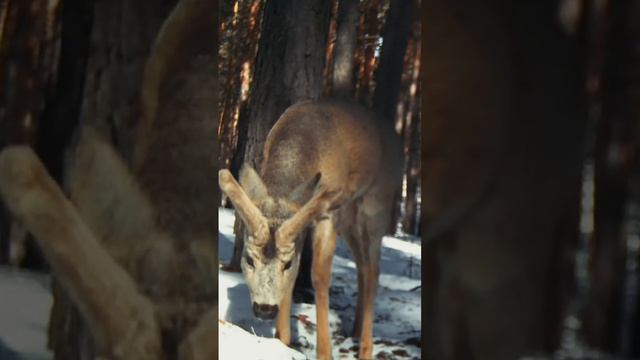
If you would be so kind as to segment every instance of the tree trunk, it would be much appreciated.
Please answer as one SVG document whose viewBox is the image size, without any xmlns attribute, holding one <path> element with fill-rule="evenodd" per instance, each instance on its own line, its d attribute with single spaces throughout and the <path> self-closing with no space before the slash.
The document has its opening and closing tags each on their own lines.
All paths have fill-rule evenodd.
<svg viewBox="0 0 640 360">
<path fill-rule="evenodd" d="M 332 92 L 335 97 L 353 98 L 355 89 L 354 76 L 354 67 L 355 63 L 354 59 L 357 40 L 357 32 L 360 15 L 358 6 L 359 0 L 339 0 L 337 20 L 337 32 L 333 60 L 332 83 Z"/>
<path fill-rule="evenodd" d="M 552 352 L 558 345 L 564 304 L 571 288 L 573 248 L 576 242 L 585 109 L 582 91 L 583 73 L 577 41 L 562 34 L 557 23 L 555 2 L 469 1 L 463 6 L 439 0 L 426 2 L 425 39 L 427 57 L 424 68 L 426 80 L 423 143 L 423 196 L 426 285 L 425 300 L 427 359 L 514 359 L 541 351 Z"/>
<path fill-rule="evenodd" d="M 590 346 L 631 357 L 632 344 L 638 340 L 629 337 L 638 336 L 626 332 L 624 328 L 627 322 L 632 323 L 624 307 L 625 300 L 629 295 L 625 289 L 627 251 L 631 251 L 626 242 L 628 234 L 624 232 L 627 208 L 637 195 L 634 182 L 637 171 L 638 133 L 640 126 L 640 113 L 637 106 L 640 82 L 637 76 L 640 65 L 640 59 L 632 49 L 640 38 L 640 32 L 635 20 L 640 10 L 640 1 L 619 1 L 609 3 L 609 32 L 607 36 L 607 50 L 603 77 L 602 116 L 596 134 L 594 232 L 590 252 L 590 287 L 584 315 L 584 335 Z"/>
<path fill-rule="evenodd" d="M 93 2 L 81 0 L 65 0 L 60 17 L 61 28 L 59 57 L 56 82 L 47 96 L 45 109 L 40 123 L 36 145 L 36 150 L 51 175 L 61 185 L 65 152 L 70 143 L 72 134 L 77 125 L 84 86 L 86 66 L 89 52 L 89 42 L 91 33 Z"/>
<path fill-rule="evenodd" d="M 384 26 L 383 35 L 383 43 L 378 66 L 375 72 L 375 80 L 376 84 L 373 96 L 373 108 L 379 113 L 388 121 L 395 121 L 396 110 L 400 92 L 404 61 L 407 47 L 407 43 L 410 35 L 416 7 L 416 0 L 409 0 L 405 1 L 391 1 Z"/>
<path fill-rule="evenodd" d="M 381 28 L 380 14 L 386 2 L 382 0 L 372 0 L 367 2 L 363 2 L 363 13 L 360 18 L 359 29 L 358 47 L 356 56 L 359 60 L 356 92 L 356 96 L 359 102 L 371 107 L 372 78 L 377 63 L 376 58 L 377 40 L 380 36 Z"/>
<path fill-rule="evenodd" d="M 267 1 L 264 11 L 253 80 L 251 86 L 249 103 L 246 109 L 240 113 L 238 143 L 232 172 L 236 177 L 243 163 L 247 163 L 259 171 L 259 165 L 262 160 L 262 148 L 268 132 L 281 114 L 287 107 L 300 101 L 318 99 L 322 93 L 324 64 L 331 2 L 320 0 L 303 1 L 289 0 Z M 224 269 L 232 271 L 240 271 L 240 256 L 242 252 L 243 241 L 237 230 L 233 259 Z M 304 264 L 299 276 L 310 277 L 310 270 Z M 308 252 L 310 244 L 306 240 L 304 252 Z"/>
<path fill-rule="evenodd" d="M 0 83 L 4 84 L 0 89 L 0 149 L 11 144 L 31 144 L 35 142 L 45 102 L 45 98 L 55 81 L 59 43 L 58 31 L 60 20 L 58 14 L 60 8 L 59 4 L 41 0 L 29 2 L 7 0 L 0 5 L 0 18 L 2 19 L 0 35 Z M 11 244 L 10 228 L 17 226 L 4 212 L 0 212 L 2 218 L 4 236 L 0 233 L 0 258 L 10 259 L 9 251 L 13 246 L 21 248 L 29 268 L 44 269 L 45 264 L 39 252 L 26 232 L 23 232 L 19 240 Z"/>
</svg>

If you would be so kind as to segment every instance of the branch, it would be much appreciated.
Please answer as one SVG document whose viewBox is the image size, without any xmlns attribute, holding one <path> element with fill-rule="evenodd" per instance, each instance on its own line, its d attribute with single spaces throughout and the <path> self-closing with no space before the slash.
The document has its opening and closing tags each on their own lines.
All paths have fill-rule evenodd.
<svg viewBox="0 0 640 360">
<path fill-rule="evenodd" d="M 180 345 L 178 360 L 209 360 L 218 358 L 218 307 L 216 305 L 206 313 L 195 328 Z"/>
<path fill-rule="evenodd" d="M 115 359 L 160 359 L 162 352 L 159 333 L 152 304 L 146 297 L 138 292 L 132 278 L 108 254 L 83 222 L 74 208 L 48 174 L 34 152 L 27 146 L 11 146 L 0 152 L 0 194 L 10 210 L 36 238 L 39 245 L 58 279 L 80 311 L 92 332 L 98 354 Z"/>
</svg>

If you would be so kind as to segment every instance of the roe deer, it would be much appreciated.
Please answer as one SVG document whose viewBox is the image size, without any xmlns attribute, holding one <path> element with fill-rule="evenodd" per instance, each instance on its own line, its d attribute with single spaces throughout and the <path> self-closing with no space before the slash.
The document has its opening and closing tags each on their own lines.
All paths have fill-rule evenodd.
<svg viewBox="0 0 640 360">
<path fill-rule="evenodd" d="M 134 160 L 126 164 L 111 144 L 101 134 L 84 123 L 67 162 L 65 183 L 69 198 L 49 175 L 35 153 L 27 146 L 10 146 L 0 152 L 0 195 L 13 215 L 34 235 L 55 276 L 56 283 L 50 335 L 56 358 L 69 359 L 154 360 L 208 360 L 217 358 L 217 263 L 216 228 L 212 217 L 217 208 L 215 122 L 215 110 L 210 107 L 217 102 L 217 82 L 215 71 L 217 2 L 206 0 L 180 0 L 163 23 L 146 63 L 141 88 L 141 116 L 135 141 Z"/>
<path fill-rule="evenodd" d="M 312 276 L 317 308 L 317 359 L 329 359 L 332 355 L 328 320 L 331 267 L 338 233 L 345 237 L 356 261 L 358 272 L 358 299 L 353 335 L 360 338 L 359 359 L 372 359 L 372 332 L 375 298 L 378 282 L 381 239 L 391 222 L 394 195 L 401 182 L 401 147 L 390 121 L 386 123 L 371 112 L 357 105 L 335 100 L 315 101 L 302 102 L 289 107 L 281 116 L 270 131 L 265 142 L 260 175 L 246 163 L 241 171 L 239 185 L 228 170 L 219 170 L 220 187 L 233 203 L 245 226 L 245 243 L 241 266 L 250 291 L 253 310 L 257 317 L 267 319 L 276 318 L 276 336 L 286 344 L 290 343 L 290 316 L 292 291 L 298 270 L 303 237 L 301 233 L 310 225 L 313 230 L 313 253 Z"/>
</svg>

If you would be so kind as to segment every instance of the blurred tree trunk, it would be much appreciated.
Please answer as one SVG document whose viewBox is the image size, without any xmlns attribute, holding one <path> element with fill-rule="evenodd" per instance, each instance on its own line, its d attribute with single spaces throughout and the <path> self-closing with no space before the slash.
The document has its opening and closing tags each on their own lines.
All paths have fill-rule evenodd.
<svg viewBox="0 0 640 360">
<path fill-rule="evenodd" d="M 425 39 L 427 57 L 424 68 L 428 85 L 425 89 L 425 120 L 423 138 L 423 165 L 427 170 L 423 179 L 423 213 L 426 249 L 426 290 L 425 299 L 427 359 L 511 360 L 541 351 L 550 352 L 558 347 L 563 311 L 573 282 L 573 253 L 577 238 L 578 212 L 585 114 L 583 65 L 578 41 L 562 33 L 557 23 L 556 2 L 468 1 L 464 7 L 444 0 L 426 2 Z"/>
<path fill-rule="evenodd" d="M 37 153 L 42 160 L 51 176 L 61 185 L 65 153 L 78 120 L 84 87 L 86 66 L 89 50 L 89 41 L 91 33 L 93 2 L 84 0 L 65 0 L 61 10 L 58 26 L 60 26 L 60 47 L 56 83 L 52 86 L 46 98 L 46 104 L 39 127 L 37 140 L 35 145 Z"/>
<path fill-rule="evenodd" d="M 634 49 L 640 42 L 640 28 L 637 23 L 637 17 L 640 13 L 640 1 L 611 1 L 608 9 L 609 30 L 607 34 L 607 43 L 602 92 L 602 117 L 596 133 L 595 164 L 595 187 L 594 234 L 590 250 L 590 286 L 584 316 L 584 334 L 588 344 L 594 347 L 626 356 L 638 355 L 639 351 L 637 344 L 640 339 L 640 331 L 628 333 L 624 326 L 633 327 L 633 322 L 640 323 L 637 319 L 629 319 L 633 315 L 626 312 L 624 305 L 629 295 L 625 290 L 627 251 L 632 251 L 628 247 L 624 229 L 627 209 L 631 202 L 637 201 L 637 178 L 640 120 L 638 104 L 640 93 L 640 57 Z"/>
<path fill-rule="evenodd" d="M 232 171 L 236 177 L 242 165 L 246 163 L 258 170 L 262 159 L 262 148 L 268 132 L 281 114 L 289 106 L 303 100 L 317 99 L 322 93 L 324 64 L 331 2 L 322 0 L 301 1 L 291 0 L 267 1 L 264 10 L 261 33 L 249 101 L 246 111 L 240 113 L 237 148 L 232 165 Z M 237 236 L 241 233 L 236 231 L 236 239 L 232 261 L 224 268 L 231 271 L 240 271 L 239 261 L 242 251 L 242 236 Z M 309 270 L 303 267 L 299 276 L 310 277 Z M 306 245 L 302 256 L 307 256 L 309 249 Z M 235 227 L 238 230 L 238 218 Z"/>
<path fill-rule="evenodd" d="M 590 286 L 584 317 L 584 332 L 587 342 L 595 347 L 612 352 L 616 351 L 621 328 L 622 300 L 625 276 L 625 247 L 623 233 L 623 223 L 628 194 L 627 183 L 626 155 L 622 151 L 629 145 L 630 126 L 625 95 L 625 70 L 621 65 L 624 58 L 624 23 L 624 10 L 619 5 L 625 2 L 617 2 L 613 7 L 609 33 L 603 78 L 602 111 L 595 133 L 594 160 L 594 230 L 590 248 L 589 280 Z M 618 156 L 611 157 L 612 153 Z"/>
<path fill-rule="evenodd" d="M 640 0 L 629 1 L 630 6 L 627 14 L 628 44 L 633 46 L 627 47 L 627 51 L 630 76 L 629 77 L 628 98 L 631 109 L 630 110 L 634 125 L 634 131 L 633 135 L 634 139 L 635 152 L 632 165 L 632 176 L 630 180 L 630 187 L 633 195 L 633 199 L 636 209 L 640 208 L 640 54 L 637 50 L 640 46 L 640 24 L 637 20 L 640 16 Z M 640 302 L 636 296 L 635 302 L 632 306 L 633 316 L 630 320 L 631 327 L 627 343 L 630 347 L 625 355 L 634 358 L 640 357 Z M 635 285 L 640 289 L 640 275 Z M 636 257 L 636 264 L 640 263 L 640 256 Z M 636 275 L 640 269 L 636 268 Z M 631 49 L 636 49 L 636 51 L 631 51 Z"/>
<path fill-rule="evenodd" d="M 337 32 L 333 60 L 332 79 L 331 83 L 333 96 L 345 98 L 353 98 L 355 89 L 354 74 L 355 54 L 357 39 L 358 22 L 360 17 L 358 0 L 339 0 L 337 19 Z"/>
<path fill-rule="evenodd" d="M 55 1 L 39 0 L 30 2 L 7 0 L 0 4 L 0 35 L 0 83 L 4 85 L 0 86 L 0 148 L 12 144 L 33 144 L 36 140 L 36 135 L 41 125 L 40 118 L 45 106 L 45 99 L 56 79 L 57 63 L 59 47 L 59 3 Z M 30 268 L 42 269 L 47 266 L 30 236 L 23 231 L 13 245 L 22 248 L 23 259 L 12 259 Z M 16 226 L 9 217 L 8 213 L 0 210 L 0 259 L 9 260 L 9 253 L 12 246 L 10 234 L 11 228 Z"/>
</svg>

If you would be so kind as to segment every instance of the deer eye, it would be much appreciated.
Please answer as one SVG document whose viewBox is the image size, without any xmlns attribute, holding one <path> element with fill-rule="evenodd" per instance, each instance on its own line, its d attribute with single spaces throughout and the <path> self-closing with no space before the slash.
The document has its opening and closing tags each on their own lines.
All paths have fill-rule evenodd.
<svg viewBox="0 0 640 360">
<path fill-rule="evenodd" d="M 289 269 L 290 268 L 292 264 L 292 260 L 290 260 L 284 264 L 284 266 L 283 270 L 285 270 L 285 271 Z"/>
<path fill-rule="evenodd" d="M 247 256 L 246 254 L 245 259 L 248 265 L 252 268 L 254 268 L 254 262 L 252 258 L 248 255 Z"/>
</svg>

